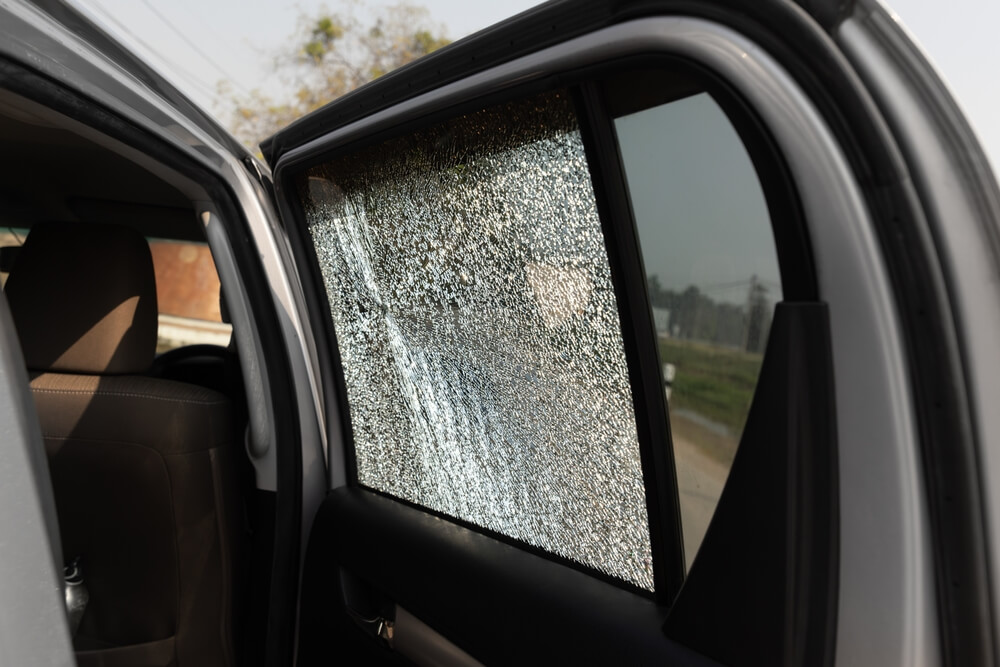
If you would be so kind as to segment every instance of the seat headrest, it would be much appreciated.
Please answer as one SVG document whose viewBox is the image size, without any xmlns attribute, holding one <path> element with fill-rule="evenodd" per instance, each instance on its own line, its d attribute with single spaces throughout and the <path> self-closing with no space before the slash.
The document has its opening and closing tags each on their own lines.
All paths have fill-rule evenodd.
<svg viewBox="0 0 1000 667">
<path fill-rule="evenodd" d="M 149 368 L 155 355 L 157 335 L 157 305 L 155 276 L 149 246 L 143 237 L 131 229 L 119 226 L 77 223 L 39 223 L 33 227 L 10 272 L 5 290 L 28 368 L 34 370 L 92 374 L 120 374 L 141 373 Z"/>
</svg>

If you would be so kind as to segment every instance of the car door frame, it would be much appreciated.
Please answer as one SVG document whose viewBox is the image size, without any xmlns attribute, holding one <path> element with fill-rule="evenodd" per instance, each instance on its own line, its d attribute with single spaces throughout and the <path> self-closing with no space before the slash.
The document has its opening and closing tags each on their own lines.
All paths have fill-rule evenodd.
<svg viewBox="0 0 1000 667">
<path fill-rule="evenodd" d="M 875 196 L 856 175 L 860 166 L 869 174 L 874 165 L 900 179 L 891 155 L 892 145 L 869 99 L 820 26 L 792 6 L 782 4 L 755 15 L 730 16 L 719 5 L 709 4 L 699 12 L 684 4 L 687 13 L 710 17 L 720 25 L 743 32 L 742 53 L 764 58 L 777 52 L 775 74 L 793 93 L 787 99 L 808 112 L 795 120 L 813 124 L 812 148 L 832 153 L 824 167 L 841 188 L 821 188 L 818 179 L 813 185 L 814 229 L 834 229 L 848 222 L 853 240 L 829 234 L 823 242 L 840 251 L 824 256 L 824 298 L 836 302 L 836 313 L 852 310 L 851 300 L 864 291 L 863 281 L 840 286 L 831 264 L 847 257 L 878 287 L 864 305 L 869 330 L 883 333 L 884 342 L 871 359 L 853 359 L 848 345 L 843 345 L 838 357 L 838 403 L 852 404 L 851 419 L 839 419 L 838 430 L 854 438 L 866 435 L 857 423 L 876 414 L 892 416 L 878 435 L 891 444 L 881 458 L 854 454 L 850 466 L 854 475 L 864 465 L 895 480 L 894 516 L 905 526 L 903 537 L 893 544 L 890 552 L 904 561 L 912 588 L 901 587 L 882 599 L 887 608 L 905 608 L 906 602 L 932 611 L 915 616 L 893 630 L 892 637 L 876 641 L 887 656 L 936 652 L 936 606 L 927 578 L 932 570 L 925 548 L 927 529 L 921 475 L 915 453 L 915 432 L 909 382 L 902 358 L 906 347 L 877 233 L 882 206 L 872 219 L 869 199 Z M 559 8 L 550 6 L 521 17 L 517 32 L 510 25 L 489 30 L 461 51 L 397 75 L 407 85 L 382 85 L 378 95 L 354 94 L 325 112 L 295 124 L 265 145 L 265 153 L 276 165 L 280 193 L 283 153 L 305 155 L 325 141 L 347 143 L 369 133 L 376 124 L 389 126 L 403 118 L 413 118 L 468 99 L 478 89 L 480 95 L 501 89 L 522 77 L 556 69 L 554 57 L 543 49 L 523 59 L 513 43 L 505 55 L 488 48 L 514 33 L 536 36 L 549 17 L 555 26 Z M 853 569 L 841 571 L 857 597 L 841 596 L 841 620 L 857 609 L 861 593 L 871 595 L 872 572 L 888 572 L 900 562 L 886 556 L 860 576 Z M 878 391 L 865 392 L 866 407 L 840 387 L 840 379 L 861 383 L 872 360 L 876 367 L 890 369 Z M 863 119 L 858 126 L 848 123 L 829 92 L 839 87 L 862 102 L 854 112 Z M 830 80 L 820 83 L 794 52 L 818 46 L 811 61 L 829 69 Z M 582 19 L 549 41 L 554 42 L 587 32 Z M 886 542 L 868 534 L 851 541 L 855 550 Z M 802 33 L 792 45 L 774 33 L 790 25 Z M 646 6 L 641 9 L 626 8 L 619 22 L 656 12 Z M 431 87 L 432 73 L 448 81 L 431 96 L 417 94 Z M 815 176 L 817 170 L 808 168 L 809 152 L 798 150 L 798 168 Z M 588 15 L 589 29 L 597 30 L 613 19 Z M 843 646 L 863 639 L 855 623 Z M 841 339 L 850 340 L 848 322 L 840 320 Z M 661 3 L 653 9 L 669 13 L 677 3 Z M 326 129 L 336 126 L 335 139 L 320 139 Z M 893 202 L 900 209 L 907 209 L 913 202 L 904 198 Z M 601 45 L 590 44 L 587 51 L 596 58 Z M 705 57 L 695 45 L 692 58 Z M 841 486 L 854 492 L 853 484 L 845 480 Z M 469 76 L 457 81 L 462 66 Z M 759 45 L 746 37 L 765 38 Z M 831 207 L 824 215 L 820 201 Z M 852 527 L 860 519 L 851 515 Z M 301 149 L 290 148 L 301 141 Z"/>
<path fill-rule="evenodd" d="M 307 534 L 301 514 L 315 509 L 322 495 L 325 454 L 315 403 L 313 373 L 306 354 L 313 336 L 300 320 L 297 286 L 270 197 L 268 169 L 170 83 L 91 20 L 85 10 L 57 0 L 13 3 L 1 9 L 6 19 L 0 31 L 0 86 L 79 123 L 75 130 L 110 143 L 117 149 L 155 172 L 157 163 L 204 186 L 204 200 L 193 201 L 224 284 L 246 385 L 251 422 L 245 445 L 256 475 L 256 503 L 266 528 L 256 533 L 260 548 L 253 561 L 252 631 L 246 658 L 258 664 L 285 663 L 293 658 L 300 559 Z"/>
</svg>

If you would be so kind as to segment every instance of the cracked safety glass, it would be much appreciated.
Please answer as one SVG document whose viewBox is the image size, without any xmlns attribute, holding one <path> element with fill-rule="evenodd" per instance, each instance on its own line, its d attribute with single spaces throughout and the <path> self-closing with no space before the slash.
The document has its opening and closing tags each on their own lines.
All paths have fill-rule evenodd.
<svg viewBox="0 0 1000 667">
<path fill-rule="evenodd" d="M 555 92 L 475 113 L 353 152 L 303 172 L 297 184 L 328 298 L 347 394 L 359 484 L 531 545 L 650 591 L 653 587 L 650 539 L 633 403 L 611 275 L 582 138 L 568 94 Z"/>
</svg>

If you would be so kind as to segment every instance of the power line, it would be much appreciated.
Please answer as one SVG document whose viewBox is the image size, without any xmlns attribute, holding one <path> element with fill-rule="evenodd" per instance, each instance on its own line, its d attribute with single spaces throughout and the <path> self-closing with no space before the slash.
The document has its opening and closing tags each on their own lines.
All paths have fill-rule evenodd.
<svg viewBox="0 0 1000 667">
<path fill-rule="evenodd" d="M 207 62 L 211 65 L 226 79 L 230 81 L 246 95 L 250 95 L 250 92 L 231 75 L 220 66 L 214 59 L 209 56 L 192 40 L 169 19 L 153 5 L 147 0 L 142 0 L 144 5 L 158 17 L 186 43 Z"/>
<path fill-rule="evenodd" d="M 149 43 L 138 36 L 126 25 L 119 20 L 105 7 L 95 0 L 91 0 L 91 6 L 98 10 L 105 18 L 111 22 L 138 44 L 147 49 L 168 66 L 168 71 L 172 71 L 190 84 L 198 88 L 212 99 L 214 103 L 219 103 L 221 99 L 218 92 L 187 69 L 167 58 Z"/>
<path fill-rule="evenodd" d="M 780 289 L 780 282 L 752 278 L 742 280 L 704 285 L 695 285 L 702 291 L 715 291 L 740 288 L 755 284 Z"/>
<path fill-rule="evenodd" d="M 753 281 L 750 279 L 743 280 L 696 286 L 702 291 L 708 291 L 741 288 L 748 285 Z"/>
<path fill-rule="evenodd" d="M 204 26 L 210 26 L 213 22 L 205 18 L 204 14 L 190 6 L 188 2 L 180 2 L 173 5 L 179 7 L 188 13 L 190 17 L 194 19 L 200 24 Z M 216 39 L 225 42 L 230 49 L 236 51 L 243 47 L 233 40 L 228 31 L 220 31 L 215 36 Z"/>
</svg>

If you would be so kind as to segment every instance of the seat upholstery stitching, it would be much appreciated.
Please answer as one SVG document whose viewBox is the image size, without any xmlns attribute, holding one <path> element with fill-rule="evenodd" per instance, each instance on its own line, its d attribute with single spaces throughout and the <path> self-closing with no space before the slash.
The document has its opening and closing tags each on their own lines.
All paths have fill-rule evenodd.
<svg viewBox="0 0 1000 667">
<path fill-rule="evenodd" d="M 214 443 L 203 449 L 179 452 L 168 452 L 161 449 L 138 442 L 125 440 L 116 440 L 104 438 L 85 438 L 70 434 L 71 435 L 47 434 L 43 433 L 43 439 L 48 440 L 57 440 L 86 442 L 133 446 L 153 451 L 164 457 L 175 457 L 195 455 L 208 451 L 222 449 L 229 445 L 227 440 L 221 443 Z"/>
<path fill-rule="evenodd" d="M 229 399 L 213 401 L 208 401 L 189 399 L 173 398 L 155 395 L 123 392 L 112 392 L 101 390 L 83 390 L 53 389 L 41 387 L 31 387 L 32 391 L 43 393 L 58 394 L 97 395 L 108 397 L 117 397 L 140 398 L 180 403 L 207 406 L 227 404 Z"/>
</svg>

